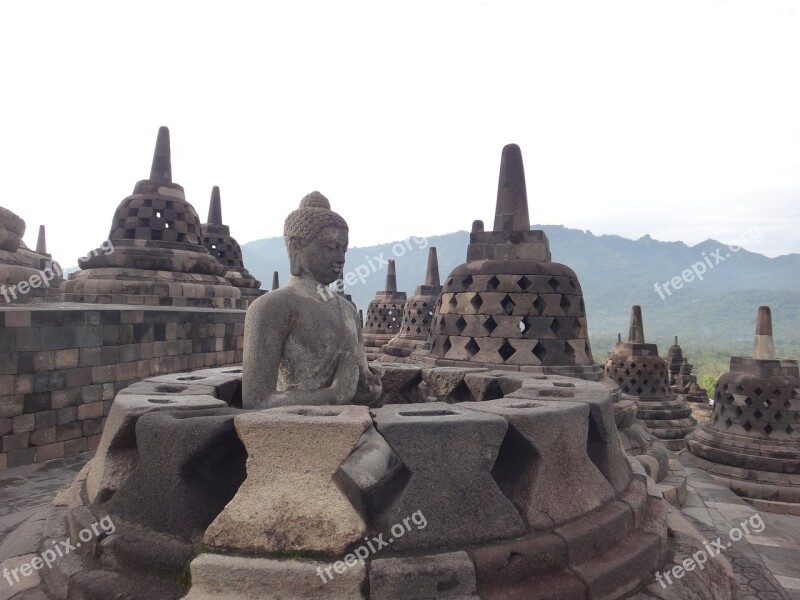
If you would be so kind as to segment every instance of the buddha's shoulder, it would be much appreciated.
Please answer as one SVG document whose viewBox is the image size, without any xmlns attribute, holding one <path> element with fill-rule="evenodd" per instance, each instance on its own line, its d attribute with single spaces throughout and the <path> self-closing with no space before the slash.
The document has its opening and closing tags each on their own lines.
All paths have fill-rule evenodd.
<svg viewBox="0 0 800 600">
<path fill-rule="evenodd" d="M 248 314 L 279 313 L 288 313 L 303 297 L 290 287 L 284 287 L 264 294 L 252 302 L 247 310 Z"/>
</svg>

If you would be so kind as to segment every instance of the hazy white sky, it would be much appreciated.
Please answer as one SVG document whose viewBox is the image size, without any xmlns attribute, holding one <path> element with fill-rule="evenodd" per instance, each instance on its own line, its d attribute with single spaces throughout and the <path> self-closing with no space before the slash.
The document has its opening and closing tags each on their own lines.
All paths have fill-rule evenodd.
<svg viewBox="0 0 800 600">
<path fill-rule="evenodd" d="M 381 2 L 70 2 L 5 2 L 0 5 L 2 203 L 28 221 L 27 242 L 34 245 L 38 223 L 47 224 L 49 249 L 65 267 L 106 239 L 115 207 L 147 175 L 158 125 L 171 127 L 174 177 L 203 218 L 213 184 L 221 186 L 224 219 L 240 243 L 281 234 L 284 218 L 306 192 L 319 189 L 350 224 L 352 246 L 469 228 L 474 218 L 492 221 L 501 146 L 512 141 L 520 144 L 525 160 L 532 222 L 557 224 L 635 238 L 645 235 L 693 244 L 710 237 L 728 242 L 757 225 L 765 241 L 745 248 L 771 256 L 800 251 L 800 4 L 794 1 L 631 1 L 547 2 L 484 0 Z"/>
</svg>

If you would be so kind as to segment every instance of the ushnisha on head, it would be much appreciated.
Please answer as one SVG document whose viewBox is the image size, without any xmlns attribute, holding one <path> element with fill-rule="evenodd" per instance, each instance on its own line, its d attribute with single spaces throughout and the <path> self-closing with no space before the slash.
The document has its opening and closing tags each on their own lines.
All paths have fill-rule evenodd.
<svg viewBox="0 0 800 600">
<path fill-rule="evenodd" d="M 289 214 L 284 224 L 284 237 L 289 256 L 292 275 L 313 280 L 327 286 L 341 277 L 349 240 L 348 235 L 349 229 L 345 220 L 338 214 L 332 211 L 328 199 L 320 193 L 316 191 L 305 196 L 301 201 L 298 209 Z"/>
</svg>

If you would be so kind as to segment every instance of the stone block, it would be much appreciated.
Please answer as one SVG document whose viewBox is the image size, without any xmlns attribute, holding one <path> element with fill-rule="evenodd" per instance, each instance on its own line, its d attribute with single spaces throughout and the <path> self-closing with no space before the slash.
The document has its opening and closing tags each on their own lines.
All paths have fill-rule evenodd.
<svg viewBox="0 0 800 600">
<path fill-rule="evenodd" d="M 35 462 L 39 463 L 64 457 L 64 442 L 58 442 L 49 444 L 37 446 L 35 457 Z"/>
<path fill-rule="evenodd" d="M 232 498 L 244 479 L 246 454 L 236 435 L 233 422 L 237 409 L 223 408 L 205 410 L 159 411 L 141 416 L 135 426 L 139 458 L 135 470 L 106 505 L 109 512 L 129 522 L 136 523 L 159 532 L 190 539 L 204 530 Z"/>
<path fill-rule="evenodd" d="M 589 405 L 566 401 L 541 402 L 500 399 L 491 401 L 457 404 L 461 408 L 495 414 L 509 421 L 509 429 L 493 469 L 493 474 L 506 496 L 510 498 L 528 526 L 537 529 L 548 529 L 575 518 L 596 508 L 614 496 L 614 489 L 592 462 L 586 452 L 589 422 Z"/>
<path fill-rule="evenodd" d="M 366 568 L 357 561 L 353 566 L 348 566 L 339 573 L 332 570 L 332 564 L 306 560 L 278 560 L 262 558 L 249 558 L 211 554 L 201 554 L 191 562 L 192 587 L 184 600 L 211 600 L 219 598 L 232 600 L 365 600 L 364 590 L 366 577 Z M 333 577 L 327 577 L 326 568 Z"/>
<path fill-rule="evenodd" d="M 30 441 L 32 445 L 41 446 L 56 443 L 56 426 L 34 430 L 31 434 Z"/>
<path fill-rule="evenodd" d="M 477 373 L 489 371 L 488 369 L 480 368 L 440 367 L 423 369 L 422 374 L 423 379 L 430 387 L 434 393 L 437 399 L 450 403 L 454 402 L 469 401 L 473 399 L 470 391 L 465 381 L 465 376 L 470 373 Z"/>
<path fill-rule="evenodd" d="M 374 559 L 370 565 L 370 600 L 481 600 L 477 594 L 475 567 L 465 551 L 451 553 L 405 558 Z"/>
<path fill-rule="evenodd" d="M 367 407 L 347 406 L 317 406 L 277 408 L 241 415 L 235 418 L 236 429 L 248 452 L 247 478 L 232 501 L 206 531 L 204 540 L 207 545 L 244 551 L 281 552 L 308 551 L 340 555 L 364 535 L 366 527 L 363 518 L 335 484 L 333 475 L 372 424 Z"/>
<path fill-rule="evenodd" d="M 194 410 L 206 408 L 222 408 L 226 406 L 224 402 L 209 396 L 180 396 L 170 397 L 126 395 L 119 395 L 112 404 L 101 441 L 87 478 L 87 494 L 91 502 L 102 502 L 109 499 L 130 474 L 138 461 L 138 454 L 136 446 L 135 425 L 139 418 L 148 412 L 160 410 Z"/>
<path fill-rule="evenodd" d="M 375 520 L 374 530 L 389 535 L 391 528 L 419 511 L 424 515 L 428 525 L 411 531 L 393 543 L 393 550 L 472 544 L 515 537 L 526 532 L 523 520 L 511 502 L 501 491 L 491 474 L 508 426 L 504 418 L 442 403 L 408 405 L 389 405 L 373 411 L 375 426 L 405 466 L 407 481 L 397 497 L 386 499 Z"/>
<path fill-rule="evenodd" d="M 87 404 L 83 404 L 77 407 L 77 419 L 82 420 L 95 418 L 99 418 L 103 416 L 103 401 Z"/>
<path fill-rule="evenodd" d="M 28 448 L 30 444 L 30 432 L 23 432 L 25 433 L 11 434 L 2 437 L 2 452 L 8 453 L 14 450 L 18 450 Z"/>
<path fill-rule="evenodd" d="M 32 414 L 15 416 L 12 420 L 12 428 L 14 433 L 32 432 L 36 427 L 36 415 Z M 2 431 L 2 424 L 0 424 L 0 431 Z"/>
</svg>

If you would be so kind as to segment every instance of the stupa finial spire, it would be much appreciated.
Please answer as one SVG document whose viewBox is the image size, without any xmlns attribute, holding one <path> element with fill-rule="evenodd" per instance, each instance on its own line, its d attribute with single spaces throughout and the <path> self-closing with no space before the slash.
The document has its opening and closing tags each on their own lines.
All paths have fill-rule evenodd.
<svg viewBox="0 0 800 600">
<path fill-rule="evenodd" d="M 388 262 L 387 275 L 386 280 L 385 291 L 390 292 L 397 292 L 397 284 L 396 273 L 395 260 L 391 259 Z"/>
<path fill-rule="evenodd" d="M 272 291 L 279 289 L 279 275 L 278 271 L 274 271 L 273 275 L 272 286 Z"/>
<path fill-rule="evenodd" d="M 440 277 L 439 272 L 437 251 L 436 247 L 430 247 L 429 252 L 426 272 L 425 283 L 426 286 L 440 286 Z"/>
<path fill-rule="evenodd" d="M 509 144 L 503 148 L 501 160 L 494 227 L 494 231 L 530 231 L 530 226 L 524 168 L 520 147 L 515 144 Z"/>
<path fill-rule="evenodd" d="M 628 339 L 628 343 L 645 343 L 643 327 L 643 322 L 641 308 L 639 305 L 634 305 L 632 308 L 631 316 Z"/>
<path fill-rule="evenodd" d="M 753 353 L 753 358 L 760 359 L 775 359 L 775 354 L 772 325 L 771 310 L 769 306 L 760 306 L 758 311 Z"/>
<path fill-rule="evenodd" d="M 45 226 L 40 224 L 39 228 L 37 241 L 36 248 L 36 253 L 40 254 L 45 255 L 47 254 L 46 243 L 46 239 Z"/>
<path fill-rule="evenodd" d="M 164 126 L 159 128 L 153 159 L 151 170 L 150 179 L 172 182 L 170 140 L 169 129 Z"/>
<path fill-rule="evenodd" d="M 208 217 L 207 223 L 211 225 L 223 225 L 222 217 L 220 189 L 218 186 L 213 186 L 211 196 Z"/>
</svg>

